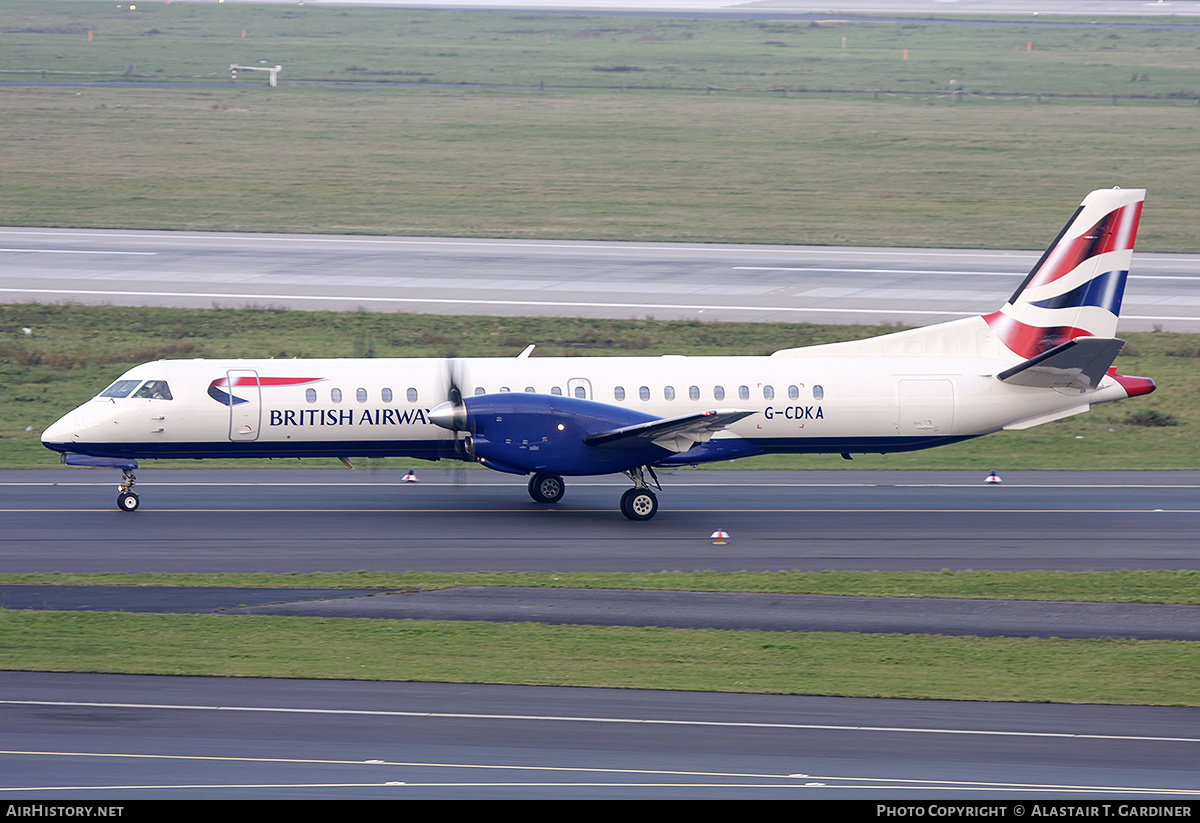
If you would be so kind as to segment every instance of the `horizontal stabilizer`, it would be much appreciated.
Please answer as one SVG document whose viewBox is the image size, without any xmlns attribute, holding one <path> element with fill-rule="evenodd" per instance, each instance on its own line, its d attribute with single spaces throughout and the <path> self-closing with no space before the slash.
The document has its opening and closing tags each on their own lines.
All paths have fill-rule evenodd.
<svg viewBox="0 0 1200 823">
<path fill-rule="evenodd" d="M 588 446 L 604 446 L 620 448 L 630 448 L 643 447 L 650 443 L 676 453 L 685 452 L 700 443 L 705 443 L 717 432 L 756 412 L 744 410 L 727 409 L 709 411 L 672 418 L 649 421 L 589 435 L 583 439 Z"/>
<path fill-rule="evenodd" d="M 1047 388 L 1071 388 L 1083 390 L 1095 389 L 1123 347 L 1125 341 L 1115 338 L 1077 337 L 1001 372 L 996 376 L 1000 381 L 1016 385 Z"/>
</svg>

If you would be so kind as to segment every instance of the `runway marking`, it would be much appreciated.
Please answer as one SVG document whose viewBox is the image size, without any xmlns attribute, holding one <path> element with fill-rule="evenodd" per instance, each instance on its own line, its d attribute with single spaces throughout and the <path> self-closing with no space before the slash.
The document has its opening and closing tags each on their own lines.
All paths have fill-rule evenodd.
<svg viewBox="0 0 1200 823">
<path fill-rule="evenodd" d="M 777 247 L 757 248 L 734 245 L 634 244 L 615 242 L 605 244 L 537 241 L 505 241 L 465 238 L 420 238 L 272 235 L 245 235 L 218 233 L 189 235 L 178 233 L 151 234 L 49 231 L 0 230 L 0 235 L 87 237 L 110 239 L 197 240 L 248 243 L 297 243 L 370 245 L 491 247 L 572 251 L 576 250 L 628 252 L 655 251 L 748 254 L 883 256 L 939 256 L 995 259 L 998 255 L 1014 259 L 1023 257 L 1036 260 L 1041 252 L 1029 251 L 980 251 L 976 252 L 933 249 L 924 250 L 898 249 L 874 250 L 841 249 L 822 247 Z"/>
<path fill-rule="evenodd" d="M 925 270 L 911 269 L 859 268 L 836 267 L 733 266 L 733 270 L 809 272 L 891 274 L 974 276 L 991 276 L 1022 277 L 1026 276 L 1026 272 L 984 271 L 929 269 Z M 1152 275 L 1130 274 L 1126 279 L 1143 280 L 1177 280 L 1195 282 L 1200 282 L 1200 277 L 1180 275 Z"/>
<path fill-rule="evenodd" d="M 455 298 L 410 298 L 379 296 L 318 295 L 204 292 L 174 292 L 62 289 L 0 288 L 0 293 L 43 294 L 60 296 L 149 297 L 254 300 L 296 300 L 328 302 L 367 302 L 397 304 L 503 306 L 557 308 L 647 309 L 701 311 L 740 311 L 798 313 L 843 313 L 930 316 L 975 316 L 979 312 L 963 312 L 928 310 L 815 308 L 718 304 L 677 304 L 518 300 Z M 1192 319 L 1185 315 L 1154 318 L 1163 320 Z"/>
<path fill-rule="evenodd" d="M 81 250 L 34 249 L 10 248 L 0 248 L 0 252 L 17 253 L 69 254 L 129 255 L 146 256 L 154 256 L 159 254 L 158 252 L 134 251 Z"/>
<path fill-rule="evenodd" d="M 672 506 L 669 513 L 757 514 L 776 513 L 803 514 L 908 514 L 1067 514 L 1096 515 L 1105 514 L 1200 514 L 1200 509 L 1049 509 L 960 508 L 955 509 L 901 508 L 692 508 Z M 216 506 L 209 508 L 152 508 L 155 513 L 179 513 L 268 514 L 282 513 L 297 514 L 385 513 L 392 514 L 409 513 L 449 514 L 458 513 L 521 514 L 557 514 L 561 515 L 611 512 L 611 508 L 579 508 L 566 506 L 530 508 L 523 508 L 515 505 L 503 508 L 462 508 L 456 507 L 422 508 L 367 507 L 351 508 L 231 508 L 227 506 Z M 120 511 L 114 508 L 15 508 L 0 507 L 3 512 L 49 514 L 113 512 Z"/>
<path fill-rule="evenodd" d="M 128 753 L 0 750 L 0 755 L 174 761 L 332 766 L 349 766 L 550 773 L 555 774 L 589 774 L 627 776 L 667 777 L 786 781 L 778 783 L 747 782 L 735 783 L 716 781 L 686 783 L 677 781 L 651 782 L 507 781 L 503 782 L 399 781 L 316 783 L 124 784 L 112 785 L 0 787 L 0 791 L 115 790 L 181 788 L 275 788 L 404 786 L 427 787 L 559 787 L 728 788 L 925 789 L 935 788 L 962 791 L 994 791 L 998 789 L 1025 792 L 1098 792 L 1124 794 L 1200 795 L 1200 789 L 983 781 L 864 777 L 799 773 L 784 774 L 632 769 L 503 764 L 306 758 L 274 758 L 230 755 L 220 756 L 144 754 Z"/>
<path fill-rule="evenodd" d="M 967 275 L 1021 277 L 1025 276 L 1025 272 L 967 271 L 866 268 L 824 267 L 790 267 L 768 266 L 734 266 L 732 270 L 812 272 L 851 273 L 904 274 L 935 275 Z M 1185 279 L 1200 279 L 1200 278 L 1181 278 Z"/>
<path fill-rule="evenodd" d="M 723 304 L 682 304 L 515 300 L 452 298 L 409 298 L 378 296 L 313 295 L 260 293 L 123 291 L 111 290 L 0 288 L 0 293 L 65 296 L 144 297 L 244 300 L 280 300 L 355 303 L 384 303 L 402 305 L 455 305 L 516 307 L 617 309 L 780 313 L 785 314 L 841 314 L 931 317 L 978 317 L 979 312 L 964 311 L 855 308 L 766 306 Z M 1192 315 L 1123 315 L 1123 319 L 1157 321 L 1196 320 Z"/>
<path fill-rule="evenodd" d="M 143 709 L 171 711 L 208 711 L 219 712 L 450 719 L 465 720 L 499 720 L 626 725 L 644 725 L 771 730 L 832 731 L 1030 738 L 1157 742 L 1200 743 L 1200 737 L 1158 736 L 1034 731 L 1018 731 L 850 725 L 666 719 L 549 715 L 535 715 L 385 710 L 336 709 L 188 704 L 164 704 L 74 701 L 12 700 L 3 699 L 0 705 L 32 706 L 70 708 Z M 7 752 L 0 749 L 0 754 L 83 754 L 50 752 Z M 110 755 L 148 758 L 152 755 Z M 228 759 L 215 757 L 196 757 L 193 759 Z"/>
<path fill-rule="evenodd" d="M 307 482 L 277 481 L 139 481 L 139 487 L 222 487 L 233 486 L 256 487 L 320 487 L 324 488 L 381 487 L 401 487 L 416 490 L 422 487 L 441 487 L 479 489 L 492 488 L 518 488 L 517 484 L 506 484 L 501 482 L 461 483 L 450 481 L 422 481 L 415 483 L 399 481 L 337 481 Z M 731 485 L 740 488 L 923 488 L 986 489 L 988 494 L 1001 494 L 994 485 L 981 482 L 961 483 L 829 483 L 819 482 L 739 483 L 717 482 L 709 483 L 680 480 L 672 489 L 715 488 L 728 489 Z M 1004 482 L 1001 488 L 1040 489 L 1200 489 L 1200 484 L 1155 484 L 1151 483 L 1105 484 L 1088 484 L 1020 483 Z M 37 486 L 54 487 L 102 487 L 114 485 L 115 481 L 45 481 L 23 482 L 0 481 L 0 486 L 23 487 Z M 605 482 L 572 482 L 570 487 L 625 488 L 626 482 L 614 480 Z M 208 469 L 217 473 L 221 469 Z"/>
</svg>

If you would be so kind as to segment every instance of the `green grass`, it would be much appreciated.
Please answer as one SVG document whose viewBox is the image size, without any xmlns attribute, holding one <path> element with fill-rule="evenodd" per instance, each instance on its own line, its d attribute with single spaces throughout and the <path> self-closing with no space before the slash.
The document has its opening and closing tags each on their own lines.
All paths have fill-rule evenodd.
<svg viewBox="0 0 1200 823">
<path fill-rule="evenodd" d="M 538 343 L 537 356 L 613 356 L 677 354 L 764 354 L 786 347 L 867 337 L 896 330 L 886 327 L 677 321 L 462 317 L 354 312 L 301 312 L 265 310 L 201 310 L 30 305 L 0 305 L 0 467 L 53 467 L 58 457 L 40 445 L 40 432 L 67 410 L 95 395 L 128 367 L 162 357 L 256 357 L 445 356 L 451 349 L 459 356 L 514 356 L 530 342 Z M 1026 431 L 1004 432 L 924 452 L 887 455 L 858 455 L 850 462 L 833 455 L 764 457 L 718 464 L 722 467 L 816 469 L 959 469 L 1003 471 L 1037 469 L 1200 469 L 1200 409 L 1192 400 L 1200 391 L 1200 338 L 1186 334 L 1135 333 L 1116 363 L 1122 373 L 1154 377 L 1161 388 L 1151 396 L 1097 407 L 1088 413 Z M 337 461 L 206 461 L 205 466 L 333 466 Z M 148 465 L 196 467 L 195 461 L 162 461 Z"/>
<path fill-rule="evenodd" d="M 1200 155 L 1193 150 L 1198 88 L 1194 26 L 1182 30 L 800 23 L 348 9 L 158 4 L 132 14 L 103 3 L 1 1 L 0 80 L 121 79 L 128 64 L 142 80 L 170 77 L 183 86 L 57 87 L 45 84 L 1 89 L 0 224 L 354 233 L 1023 248 L 1038 248 L 1088 189 L 1117 184 L 1150 188 L 1141 250 L 1197 250 L 1194 180 L 1200 178 Z M 205 87 L 196 82 L 224 81 L 229 62 L 283 64 L 285 87 Z M 968 92 L 952 106 L 951 88 Z"/>
<path fill-rule="evenodd" d="M 498 683 L 842 696 L 1165 705 L 1200 705 L 1200 684 L 1194 675 L 1200 663 L 1200 644 L 1178 642 L 1035 639 L 699 630 L 240 616 L 0 611 L 0 668 L 47 671 L 84 671 L 184 675 Z"/>
<path fill-rule="evenodd" d="M 801 572 L 662 572 L 658 573 L 528 572 L 431 573 L 427 572 L 335 572 L 278 574 L 214 573 L 96 573 L 0 574 L 0 585 L 91 585 L 383 589 L 401 591 L 424 591 L 464 586 L 516 586 L 525 587 L 812 594 L 850 596 L 942 598 L 1091 602 L 1200 604 L 1200 571 L 1186 570 L 1133 570 L 1090 572 L 1009 571 L 873 572 L 843 571 Z"/>
</svg>

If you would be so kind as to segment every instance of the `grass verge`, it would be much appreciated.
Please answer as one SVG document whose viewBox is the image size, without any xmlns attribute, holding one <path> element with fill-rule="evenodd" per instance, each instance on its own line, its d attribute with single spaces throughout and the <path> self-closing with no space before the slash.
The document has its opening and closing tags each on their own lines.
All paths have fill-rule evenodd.
<svg viewBox="0 0 1200 823">
<path fill-rule="evenodd" d="M 0 611 L 0 669 L 82 671 L 178 675 L 492 683 L 727 692 L 1004 701 L 1170 705 L 1200 705 L 1200 643 L 733 631 L 245 616 Z"/>
<path fill-rule="evenodd" d="M 1091 572 L 1014 571 L 868 572 L 846 571 L 797 572 L 791 571 L 722 573 L 716 572 L 605 573 L 474 572 L 470 573 L 393 572 L 245 573 L 192 574 L 182 573 L 0 574 L 0 585 L 97 585 L 298 588 L 373 588 L 404 591 L 424 591 L 464 586 L 516 586 L 523 587 L 773 593 L 859 596 L 1095 602 L 1200 604 L 1200 571 L 1186 570 L 1131 570 Z"/>
</svg>

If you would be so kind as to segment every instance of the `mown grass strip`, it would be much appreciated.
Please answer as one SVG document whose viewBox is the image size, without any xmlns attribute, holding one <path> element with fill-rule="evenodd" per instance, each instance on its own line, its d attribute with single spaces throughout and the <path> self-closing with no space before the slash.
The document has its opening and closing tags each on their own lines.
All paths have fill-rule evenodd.
<svg viewBox="0 0 1200 823">
<path fill-rule="evenodd" d="M 515 572 L 430 573 L 426 572 L 354 572 L 269 574 L 102 573 L 92 574 L 0 574 L 0 585 L 97 585 L 314 588 L 372 588 L 409 591 L 422 591 L 463 586 L 518 586 L 522 587 L 812 594 L 855 596 L 1137 603 L 1200 604 L 1200 570 L 1132 570 L 1085 572 L 1023 571 L 862 572 L 853 571 L 703 572 L 619 573 L 583 572 L 555 573 Z"/>
<path fill-rule="evenodd" d="M 1200 643 L 730 631 L 278 617 L 0 611 L 0 668 L 11 670 L 72 671 L 177 675 L 453 682 L 900 698 L 1165 705 L 1200 705 Z"/>
</svg>

